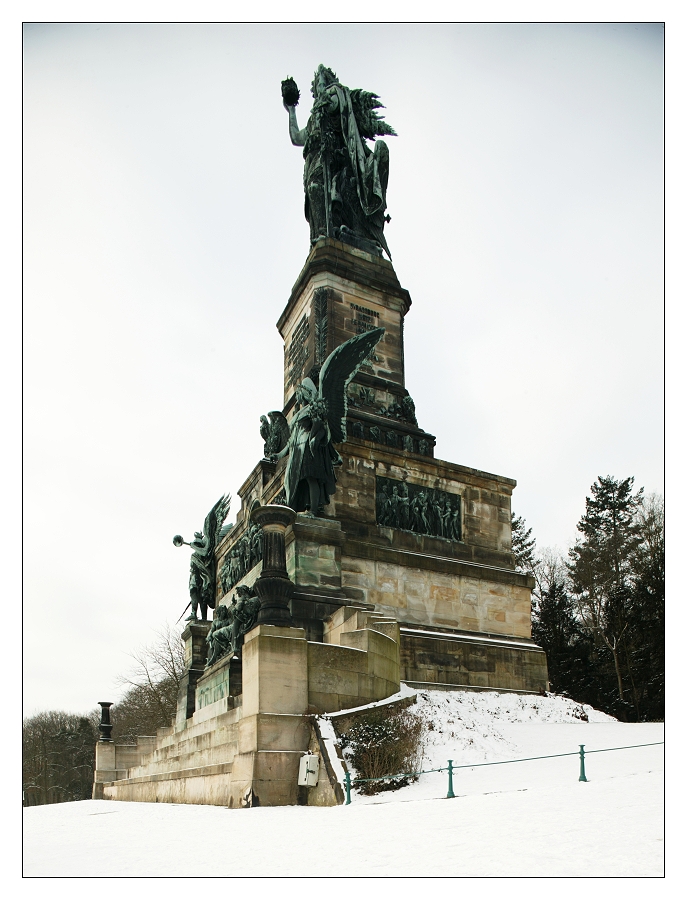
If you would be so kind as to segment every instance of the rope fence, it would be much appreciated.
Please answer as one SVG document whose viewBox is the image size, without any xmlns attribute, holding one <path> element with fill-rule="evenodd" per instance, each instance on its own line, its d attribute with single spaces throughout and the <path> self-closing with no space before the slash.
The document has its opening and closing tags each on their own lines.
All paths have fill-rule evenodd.
<svg viewBox="0 0 687 900">
<path fill-rule="evenodd" d="M 472 768 L 515 763 L 572 756 L 578 756 L 580 761 L 579 781 L 584 782 L 588 781 L 585 770 L 585 757 L 589 754 L 663 745 L 663 741 L 614 748 L 604 748 L 593 750 L 585 750 L 585 745 L 581 744 L 578 751 L 518 759 L 456 765 L 449 759 L 446 766 L 438 768 L 407 773 L 397 773 L 380 777 L 370 778 L 351 778 L 350 772 L 346 771 L 344 777 L 346 797 L 345 805 L 351 804 L 351 788 L 354 784 L 378 781 L 386 781 L 401 778 L 416 778 L 422 775 L 437 772 L 448 772 L 448 790 L 445 798 L 450 799 L 456 797 L 453 788 L 453 773 L 458 769 Z"/>
</svg>

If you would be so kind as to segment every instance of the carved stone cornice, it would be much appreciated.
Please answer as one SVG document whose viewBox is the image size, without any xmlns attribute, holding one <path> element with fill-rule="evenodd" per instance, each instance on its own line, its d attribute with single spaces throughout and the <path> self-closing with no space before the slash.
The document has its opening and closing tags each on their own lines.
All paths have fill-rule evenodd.
<svg viewBox="0 0 687 900">
<path fill-rule="evenodd" d="M 380 257 L 376 257 L 329 238 L 322 238 L 316 243 L 294 285 L 289 300 L 277 323 L 277 327 L 281 333 L 293 307 L 312 277 L 321 273 L 326 273 L 380 292 L 388 298 L 393 298 L 400 302 L 400 312 L 404 317 L 410 307 L 412 302 L 409 292 L 401 286 L 391 263 Z"/>
</svg>

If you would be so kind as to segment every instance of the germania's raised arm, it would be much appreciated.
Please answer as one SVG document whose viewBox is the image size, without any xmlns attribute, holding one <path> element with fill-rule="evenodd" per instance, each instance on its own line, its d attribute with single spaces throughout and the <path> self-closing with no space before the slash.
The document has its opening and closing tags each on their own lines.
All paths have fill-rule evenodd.
<svg viewBox="0 0 687 900">
<path fill-rule="evenodd" d="M 292 144 L 295 146 L 304 146 L 306 139 L 306 129 L 299 130 L 297 120 L 295 106 L 288 106 L 284 103 L 285 108 L 289 115 L 289 132 Z"/>
</svg>

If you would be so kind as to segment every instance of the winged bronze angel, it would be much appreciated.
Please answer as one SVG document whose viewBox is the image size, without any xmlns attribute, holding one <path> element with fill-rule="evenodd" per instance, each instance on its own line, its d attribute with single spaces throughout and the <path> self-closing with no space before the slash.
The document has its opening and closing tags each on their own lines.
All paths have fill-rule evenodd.
<svg viewBox="0 0 687 900">
<path fill-rule="evenodd" d="M 297 391 L 298 410 L 291 423 L 288 441 L 282 450 L 271 458 L 275 460 L 288 456 L 284 485 L 286 505 L 298 512 L 306 511 L 313 516 L 320 516 L 336 489 L 335 468 L 343 463 L 341 457 L 333 445 L 346 441 L 347 387 L 385 332 L 385 328 L 376 328 L 352 338 L 339 346 L 327 357 L 320 371 L 318 388 L 309 376 L 303 380 Z"/>
<path fill-rule="evenodd" d="M 174 535 L 173 544 L 179 547 L 185 544 L 193 549 L 190 562 L 189 592 L 191 599 L 186 609 L 190 606 L 192 611 L 187 621 L 197 621 L 197 610 L 200 605 L 202 620 L 206 620 L 208 608 L 215 609 L 216 567 L 215 548 L 233 525 L 223 525 L 230 508 L 231 496 L 227 494 L 222 496 L 212 508 L 205 519 L 203 531 L 194 533 L 194 540 L 189 543 L 184 541 L 182 535 Z"/>
</svg>

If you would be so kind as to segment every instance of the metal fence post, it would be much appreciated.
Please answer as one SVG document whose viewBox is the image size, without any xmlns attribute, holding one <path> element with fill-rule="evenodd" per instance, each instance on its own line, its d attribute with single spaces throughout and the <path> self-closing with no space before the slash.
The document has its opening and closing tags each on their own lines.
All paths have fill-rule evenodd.
<svg viewBox="0 0 687 900">
<path fill-rule="evenodd" d="M 455 796 L 453 789 L 453 765 L 452 760 L 448 760 L 448 788 L 447 799 L 454 798 Z"/>
<path fill-rule="evenodd" d="M 579 745 L 580 749 L 579 751 L 580 761 L 580 769 L 579 782 L 587 782 L 588 780 L 585 773 L 585 764 L 584 760 L 585 756 L 584 745 Z"/>
<path fill-rule="evenodd" d="M 350 790 L 351 788 L 351 779 L 350 772 L 346 770 L 345 775 L 345 786 L 346 796 L 345 805 L 349 805 L 351 802 Z"/>
</svg>

